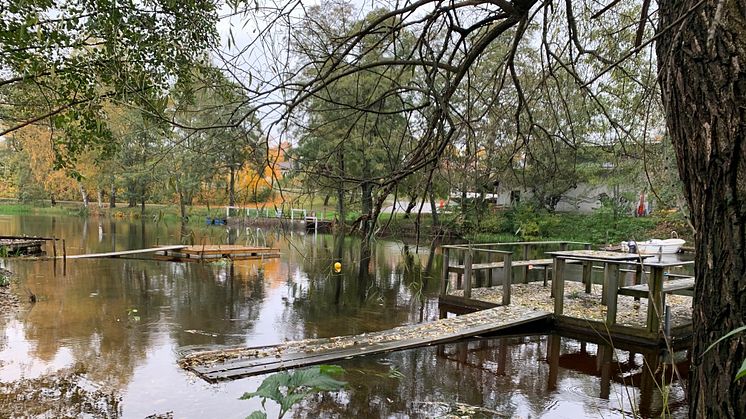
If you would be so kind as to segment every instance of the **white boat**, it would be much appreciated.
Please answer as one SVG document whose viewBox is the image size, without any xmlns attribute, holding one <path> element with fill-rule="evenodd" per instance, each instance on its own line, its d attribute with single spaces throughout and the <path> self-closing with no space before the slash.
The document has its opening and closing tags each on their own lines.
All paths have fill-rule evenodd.
<svg viewBox="0 0 746 419">
<path fill-rule="evenodd" d="M 678 253 L 681 247 L 686 243 L 685 240 L 677 238 L 672 238 L 670 239 L 652 239 L 647 241 L 639 242 L 630 241 L 630 242 L 621 242 L 622 251 L 627 252 L 631 252 L 645 254 L 671 254 Z"/>
</svg>

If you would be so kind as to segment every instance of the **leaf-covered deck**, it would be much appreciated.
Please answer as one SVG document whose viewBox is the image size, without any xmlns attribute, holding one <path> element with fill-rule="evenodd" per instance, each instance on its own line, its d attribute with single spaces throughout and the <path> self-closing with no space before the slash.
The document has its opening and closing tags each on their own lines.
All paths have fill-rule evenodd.
<svg viewBox="0 0 746 419">
<path fill-rule="evenodd" d="M 323 339 L 314 339 L 285 343 L 275 346 L 238 348 L 194 353 L 185 356 L 179 362 L 182 367 L 193 371 L 206 380 L 212 382 L 268 373 L 280 370 L 336 361 L 347 358 L 419 347 L 459 340 L 463 338 L 492 333 L 505 329 L 549 319 L 553 316 L 549 312 L 516 306 L 503 306 L 459 316 L 442 319 L 433 322 L 403 326 L 384 331 Z"/>
</svg>

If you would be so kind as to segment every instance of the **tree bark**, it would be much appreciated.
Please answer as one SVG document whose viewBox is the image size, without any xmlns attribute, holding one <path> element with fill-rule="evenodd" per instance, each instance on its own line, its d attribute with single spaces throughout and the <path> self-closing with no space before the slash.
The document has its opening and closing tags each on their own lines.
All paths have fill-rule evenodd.
<svg viewBox="0 0 746 419">
<path fill-rule="evenodd" d="M 734 382 L 735 375 L 746 356 L 746 333 L 723 342 L 705 354 L 708 345 L 735 328 L 743 325 L 746 318 L 746 5 L 740 0 L 708 1 L 660 36 L 657 45 L 659 76 L 668 127 L 677 155 L 678 165 L 695 231 L 695 271 L 696 279 L 693 316 L 694 332 L 689 387 L 690 418 L 746 417 L 746 379 Z M 696 0 L 660 1 L 660 29 L 670 26 L 696 4 Z"/>
<path fill-rule="evenodd" d="M 89 199 L 88 194 L 84 187 L 81 183 L 78 183 L 78 187 L 82 197 L 83 205 L 87 209 L 89 205 Z"/>
<path fill-rule="evenodd" d="M 429 191 L 429 198 L 431 207 L 432 225 L 433 232 L 437 231 L 439 228 L 440 221 L 439 223 L 438 209 L 436 205 L 435 194 L 432 186 Z"/>
<path fill-rule="evenodd" d="M 111 208 L 115 208 L 116 206 L 116 188 L 113 182 L 112 183 L 110 188 L 109 203 L 109 207 Z"/>
<path fill-rule="evenodd" d="M 372 219 L 373 215 L 373 198 L 372 194 L 373 190 L 373 184 L 369 182 L 365 182 L 361 184 L 361 201 L 362 213 L 361 232 L 366 239 L 369 238 L 372 227 L 376 221 Z"/>
<path fill-rule="evenodd" d="M 235 191 L 235 174 L 236 170 L 232 165 L 230 168 L 229 191 L 229 206 L 234 207 L 232 206 L 236 206 Z"/>
</svg>

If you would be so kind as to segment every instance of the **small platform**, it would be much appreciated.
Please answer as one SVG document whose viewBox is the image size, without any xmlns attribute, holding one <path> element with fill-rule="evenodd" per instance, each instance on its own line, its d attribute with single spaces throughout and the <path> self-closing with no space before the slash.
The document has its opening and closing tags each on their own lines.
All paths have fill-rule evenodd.
<svg viewBox="0 0 746 419">
<path fill-rule="evenodd" d="M 102 258 L 115 258 L 123 256 L 144 254 L 177 250 L 187 248 L 187 246 L 181 245 L 176 245 L 172 246 L 165 246 L 152 248 L 138 249 L 102 253 L 84 254 L 65 256 L 58 256 L 58 258 L 77 259 Z"/>
<path fill-rule="evenodd" d="M 0 239 L 0 254 L 3 256 L 34 256 L 43 254 L 42 247 L 44 240 L 30 239 Z"/>
<path fill-rule="evenodd" d="M 176 249 L 163 249 L 155 254 L 155 258 L 159 260 L 178 261 L 183 262 L 206 261 L 221 259 L 241 260 L 273 258 L 281 256 L 278 248 L 250 246 L 236 245 L 196 245 L 194 246 L 186 246 Z"/>
<path fill-rule="evenodd" d="M 209 382 L 228 380 L 293 368 L 331 362 L 354 357 L 401 350 L 455 341 L 479 335 L 489 334 L 517 327 L 550 321 L 552 313 L 515 306 L 502 306 L 460 316 L 447 318 L 432 322 L 403 326 L 389 330 L 358 335 L 290 342 L 274 346 L 238 348 L 189 354 L 179 361 L 179 365 L 194 372 Z"/>
</svg>

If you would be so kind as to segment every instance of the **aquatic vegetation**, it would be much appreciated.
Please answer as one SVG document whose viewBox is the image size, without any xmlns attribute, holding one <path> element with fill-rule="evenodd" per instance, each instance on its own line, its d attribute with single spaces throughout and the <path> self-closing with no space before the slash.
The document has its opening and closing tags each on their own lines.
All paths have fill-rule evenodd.
<svg viewBox="0 0 746 419">
<path fill-rule="evenodd" d="M 313 394 L 323 391 L 336 391 L 345 387 L 346 383 L 338 380 L 333 377 L 345 373 L 345 369 L 335 365 L 319 365 L 290 372 L 285 371 L 268 376 L 255 392 L 248 392 L 241 396 L 240 400 L 246 400 L 256 397 L 261 398 L 263 409 L 268 399 L 277 403 L 280 407 L 278 418 L 282 418 L 293 406 Z M 252 419 L 267 418 L 266 412 L 255 411 L 247 418 Z"/>
</svg>

